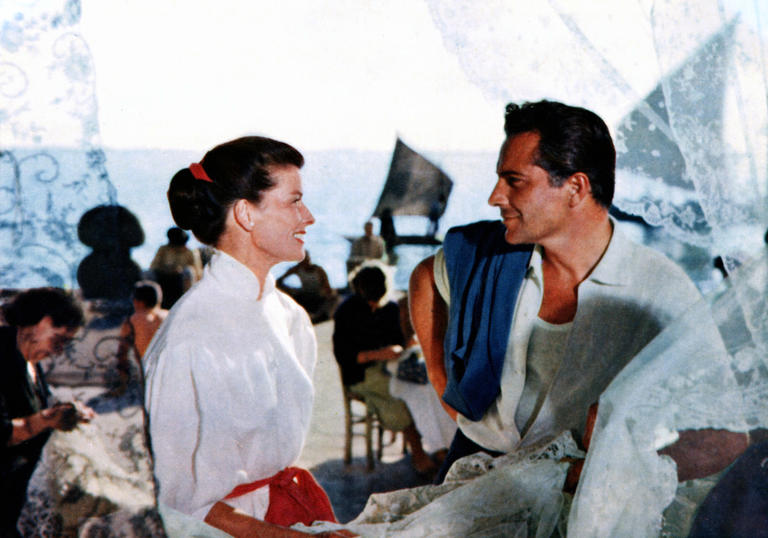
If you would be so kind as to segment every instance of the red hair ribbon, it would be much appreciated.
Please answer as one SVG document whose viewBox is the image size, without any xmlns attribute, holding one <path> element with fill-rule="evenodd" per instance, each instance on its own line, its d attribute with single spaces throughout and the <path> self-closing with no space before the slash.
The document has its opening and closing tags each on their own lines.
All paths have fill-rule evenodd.
<svg viewBox="0 0 768 538">
<path fill-rule="evenodd" d="M 192 163 L 188 167 L 192 174 L 195 179 L 208 182 L 213 183 L 213 181 L 207 174 L 203 168 L 199 163 Z"/>
</svg>

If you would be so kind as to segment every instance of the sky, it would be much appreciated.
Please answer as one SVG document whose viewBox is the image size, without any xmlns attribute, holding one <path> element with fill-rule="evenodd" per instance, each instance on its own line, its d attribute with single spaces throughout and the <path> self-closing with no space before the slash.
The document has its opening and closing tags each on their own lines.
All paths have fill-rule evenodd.
<svg viewBox="0 0 768 538">
<path fill-rule="evenodd" d="M 505 102 L 551 98 L 594 109 L 613 128 L 656 84 L 699 46 L 703 38 L 716 32 L 738 11 L 765 24 L 768 11 L 759 15 L 760 0 L 700 0 L 687 2 L 640 0 L 547 0 L 542 2 L 401 0 L 377 1 L 335 0 L 288 0 L 281 2 L 230 0 L 83 0 L 80 29 L 94 58 L 102 143 L 109 148 L 153 148 L 205 150 L 220 142 L 246 134 L 262 134 L 290 142 L 303 150 L 348 149 L 390 151 L 397 135 L 421 150 L 496 151 L 501 137 Z"/>
<path fill-rule="evenodd" d="M 308 2 L 291 0 L 285 2 L 113 0 L 82 0 L 81 31 L 94 57 L 102 143 L 111 148 L 153 147 L 203 150 L 238 135 L 258 133 L 287 141 L 304 150 L 340 149 L 391 150 L 398 134 L 422 149 L 484 151 L 497 149 L 502 134 L 503 100 L 490 98 L 468 80 L 455 54 L 447 49 L 425 3 L 413 0 Z"/>
</svg>

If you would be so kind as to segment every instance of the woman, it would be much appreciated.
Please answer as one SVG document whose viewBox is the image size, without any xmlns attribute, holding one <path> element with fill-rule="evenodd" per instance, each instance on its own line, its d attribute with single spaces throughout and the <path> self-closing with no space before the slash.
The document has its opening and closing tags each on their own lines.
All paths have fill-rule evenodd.
<svg viewBox="0 0 768 538">
<path fill-rule="evenodd" d="M 50 394 L 37 362 L 61 351 L 83 323 L 83 314 L 79 305 L 61 289 L 41 288 L 22 292 L 2 308 L 5 321 L 9 326 L 0 326 L 0 357 L 3 373 L 0 379 L 0 481 L 3 489 L 0 529 L 1 536 L 19 536 L 16 523 L 26 498 L 27 484 L 52 429 L 68 431 L 74 428 L 79 421 L 88 421 L 92 413 L 89 409 L 76 407 L 73 403 L 60 403 L 49 407 Z"/>
<path fill-rule="evenodd" d="M 168 514 L 185 513 L 233 535 L 291 535 L 295 532 L 277 527 L 320 519 L 334 520 L 326 495 L 307 472 L 299 473 L 290 467 L 298 458 L 308 430 L 313 400 L 312 376 L 316 358 L 316 343 L 312 327 L 305 310 L 277 289 L 269 268 L 282 261 L 300 261 L 304 256 L 303 235 L 315 219 L 303 203 L 301 178 L 302 154 L 285 143 L 261 137 L 245 137 L 222 144 L 208 152 L 200 163 L 179 171 L 171 181 L 168 196 L 173 219 L 182 229 L 191 229 L 198 240 L 217 249 L 201 280 L 175 305 L 151 343 L 145 357 L 146 400 L 161 510 Z M 296 494 L 312 497 L 312 501 L 288 508 L 281 504 L 281 485 L 295 487 L 296 481 L 307 488 Z"/>
</svg>

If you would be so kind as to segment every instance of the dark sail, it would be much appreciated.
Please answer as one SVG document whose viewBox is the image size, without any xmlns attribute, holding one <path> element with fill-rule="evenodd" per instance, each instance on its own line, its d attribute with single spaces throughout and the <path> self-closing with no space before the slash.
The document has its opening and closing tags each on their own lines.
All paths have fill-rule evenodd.
<svg viewBox="0 0 768 538">
<path fill-rule="evenodd" d="M 380 218 L 385 209 L 391 209 L 391 216 L 410 215 L 439 218 L 444 213 L 453 184 L 449 177 L 439 168 L 410 148 L 398 138 L 393 155 L 388 176 L 373 215 Z"/>
</svg>

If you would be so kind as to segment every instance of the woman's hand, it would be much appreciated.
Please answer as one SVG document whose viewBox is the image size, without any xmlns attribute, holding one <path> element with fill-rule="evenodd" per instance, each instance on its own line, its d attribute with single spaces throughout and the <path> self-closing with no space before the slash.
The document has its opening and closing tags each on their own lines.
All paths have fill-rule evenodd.
<svg viewBox="0 0 768 538">
<path fill-rule="evenodd" d="M 77 424 L 77 411 L 74 405 L 70 403 L 62 403 L 41 411 L 41 414 L 45 424 L 48 428 L 57 429 L 63 431 L 71 431 Z"/>
<path fill-rule="evenodd" d="M 64 431 L 70 431 L 74 429 L 78 423 L 88 423 L 95 415 L 94 411 L 90 408 L 79 402 L 68 402 L 55 405 L 40 412 L 47 426 L 53 429 Z"/>
<path fill-rule="evenodd" d="M 79 423 L 89 422 L 95 416 L 95 412 L 90 408 L 79 402 L 70 402 L 66 403 L 60 403 L 32 415 L 12 419 L 13 431 L 7 446 L 16 445 L 34 437 L 50 429 L 55 429 L 63 431 L 71 431 Z"/>
<path fill-rule="evenodd" d="M 253 518 L 223 502 L 217 502 L 211 509 L 204 520 L 207 524 L 219 529 L 237 538 L 297 538 L 309 536 L 318 536 L 317 534 L 311 534 L 269 523 Z M 342 531 L 323 532 L 319 536 L 325 536 L 329 537 L 358 536 L 343 529 Z"/>
</svg>

